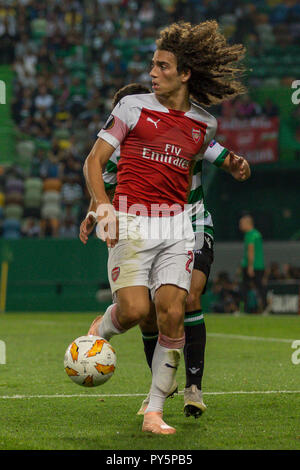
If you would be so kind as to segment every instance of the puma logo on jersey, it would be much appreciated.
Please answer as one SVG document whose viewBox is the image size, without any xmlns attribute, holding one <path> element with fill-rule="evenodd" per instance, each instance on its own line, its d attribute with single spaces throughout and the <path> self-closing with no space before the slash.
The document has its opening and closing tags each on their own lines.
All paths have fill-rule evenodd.
<svg viewBox="0 0 300 470">
<path fill-rule="evenodd" d="M 147 120 L 148 121 L 154 124 L 157 130 L 158 122 L 161 120 L 159 119 L 156 121 L 155 121 L 148 117 Z"/>
</svg>

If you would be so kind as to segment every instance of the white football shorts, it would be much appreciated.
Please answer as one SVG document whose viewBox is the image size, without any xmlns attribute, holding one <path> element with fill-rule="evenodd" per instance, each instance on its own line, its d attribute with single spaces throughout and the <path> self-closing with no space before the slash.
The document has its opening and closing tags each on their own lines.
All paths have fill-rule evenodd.
<svg viewBox="0 0 300 470">
<path fill-rule="evenodd" d="M 194 259 L 193 251 L 195 241 L 192 227 L 189 216 L 185 212 L 169 217 L 151 217 L 131 215 L 126 213 L 117 212 L 119 223 L 119 241 L 113 248 L 109 248 L 108 267 L 108 274 L 111 290 L 113 294 L 120 288 L 134 286 L 144 286 L 150 289 L 153 300 L 156 291 L 161 285 L 172 284 L 189 291 Z"/>
</svg>

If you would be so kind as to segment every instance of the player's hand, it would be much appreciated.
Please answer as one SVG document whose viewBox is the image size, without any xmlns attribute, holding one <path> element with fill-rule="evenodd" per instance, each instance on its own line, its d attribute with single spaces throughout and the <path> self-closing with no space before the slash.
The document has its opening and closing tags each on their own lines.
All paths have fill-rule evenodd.
<svg viewBox="0 0 300 470">
<path fill-rule="evenodd" d="M 118 219 L 117 219 L 114 207 L 110 204 L 100 204 L 98 207 L 96 212 L 97 216 L 97 223 L 98 221 L 96 232 L 97 236 L 103 241 L 106 242 L 108 248 L 112 248 L 116 245 L 118 241 L 119 233 Z"/>
<path fill-rule="evenodd" d="M 82 242 L 82 243 L 86 244 L 88 240 L 89 235 L 90 235 L 94 228 L 96 223 L 96 218 L 91 214 L 90 214 L 83 220 L 80 226 L 80 230 L 79 237 Z"/>
<path fill-rule="evenodd" d="M 236 155 L 232 152 L 230 152 L 229 157 L 229 169 L 231 174 L 236 180 L 241 181 L 241 182 L 246 180 L 250 177 L 251 173 L 249 165 L 247 161 L 247 160 L 242 157 Z"/>
</svg>

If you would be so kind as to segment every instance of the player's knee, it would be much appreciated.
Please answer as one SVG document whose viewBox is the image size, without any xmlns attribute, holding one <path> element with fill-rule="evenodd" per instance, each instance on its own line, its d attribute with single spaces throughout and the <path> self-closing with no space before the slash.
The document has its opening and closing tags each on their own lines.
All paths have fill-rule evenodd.
<svg viewBox="0 0 300 470">
<path fill-rule="evenodd" d="M 120 305 L 120 320 L 126 321 L 127 323 L 129 322 L 133 325 L 140 323 L 144 319 L 146 318 L 149 311 L 149 307 L 142 302 L 138 302 L 137 299 L 128 299 Z"/>
<path fill-rule="evenodd" d="M 162 333 L 168 336 L 173 337 L 179 337 L 183 334 L 184 328 L 184 313 L 181 305 L 175 306 L 177 305 L 171 305 L 167 306 L 159 306 L 157 313 L 159 329 Z"/>
</svg>

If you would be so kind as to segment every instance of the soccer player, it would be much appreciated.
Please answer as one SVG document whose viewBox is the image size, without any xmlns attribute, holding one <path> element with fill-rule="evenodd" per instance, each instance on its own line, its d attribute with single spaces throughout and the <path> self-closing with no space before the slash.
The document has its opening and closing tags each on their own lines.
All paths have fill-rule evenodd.
<svg viewBox="0 0 300 470">
<path fill-rule="evenodd" d="M 186 416 L 198 417 L 207 409 L 203 401 L 201 386 L 204 367 L 204 358 L 206 339 L 206 331 L 203 313 L 201 307 L 201 295 L 205 293 L 211 267 L 214 257 L 214 230 L 211 215 L 205 207 L 201 176 L 202 170 L 202 160 L 194 166 L 191 190 L 188 201 L 191 206 L 191 216 L 193 229 L 195 236 L 194 258 L 195 258 L 190 289 L 186 302 L 184 326 L 185 338 L 184 354 L 186 374 L 186 386 L 184 392 L 184 409 Z M 203 159 L 208 161 L 230 173 L 237 180 L 244 181 L 250 177 L 250 167 L 244 158 L 235 156 L 213 139 L 204 154 Z M 158 337 L 155 308 L 151 304 L 151 312 L 140 324 L 147 362 L 151 370 L 153 355 Z M 103 176 L 106 191 L 112 199 L 117 182 L 117 165 L 120 158 L 120 148 L 118 147 L 111 157 L 106 166 Z M 87 242 L 88 236 L 94 228 L 96 221 L 94 209 L 95 205 L 91 201 L 86 219 L 82 223 L 80 229 L 80 238 L 83 243 Z M 114 96 L 113 109 L 123 97 L 132 94 L 151 93 L 146 87 L 140 84 L 130 84 L 119 90 Z M 143 402 L 138 414 L 143 414 L 149 402 L 149 394 Z"/>
<path fill-rule="evenodd" d="M 244 253 L 242 261 L 243 276 L 242 289 L 245 312 L 250 313 L 255 313 L 262 312 L 266 306 L 265 295 L 265 291 L 263 281 L 265 270 L 264 260 L 263 243 L 262 235 L 255 227 L 253 217 L 249 214 L 240 217 L 239 226 L 240 230 L 245 234 L 244 239 Z M 258 306 L 253 308 L 250 307 L 249 303 L 249 295 L 251 288 L 255 288 L 258 295 Z"/>
<path fill-rule="evenodd" d="M 197 418 L 207 409 L 203 401 L 202 388 L 202 382 L 206 341 L 206 328 L 201 303 L 201 296 L 205 293 L 210 271 L 214 258 L 214 231 L 211 213 L 206 209 L 205 204 L 201 178 L 202 168 L 202 160 L 194 166 L 192 185 L 188 201 L 192 206 L 192 223 L 195 236 L 194 261 L 190 290 L 186 300 L 184 324 L 185 338 L 184 354 L 186 377 L 186 385 L 184 391 L 184 412 L 187 417 L 192 416 Z M 243 157 L 239 157 L 223 147 L 213 139 L 205 152 L 203 158 L 229 173 L 237 180 L 241 182 L 246 181 L 251 175 L 249 164 Z M 154 348 L 157 340 L 157 332 L 155 328 L 155 319 L 153 314 L 140 323 L 147 360 L 150 367 Z M 149 394 L 142 404 L 138 414 L 143 414 L 149 401 Z M 108 179 L 112 182 L 107 170 L 104 175 L 104 180 Z"/>
<path fill-rule="evenodd" d="M 188 23 L 173 24 L 161 32 L 154 55 L 150 74 L 154 94 L 134 95 L 122 99 L 113 111 L 86 160 L 84 170 L 87 186 L 97 206 L 96 212 L 100 236 L 109 247 L 108 274 L 112 292 L 116 293 L 117 303 L 108 308 L 102 318 L 98 317 L 93 323 L 90 330 L 109 340 L 113 335 L 121 333 L 141 322 L 149 312 L 149 287 L 155 304 L 159 334 L 152 361 L 152 381 L 149 403 L 144 415 L 143 430 L 159 434 L 172 434 L 177 431 L 163 421 L 163 404 L 174 384 L 181 351 L 184 345 L 184 318 L 185 302 L 190 285 L 193 262 L 194 237 L 190 220 L 184 209 L 189 191 L 191 170 L 197 156 L 201 156 L 216 133 L 216 120 L 199 106 L 189 102 L 190 94 L 199 102 L 208 105 L 235 96 L 244 90 L 239 81 L 234 80 L 241 70 L 237 65 L 244 52 L 243 46 L 229 46 L 214 20 L 193 27 Z M 121 156 L 118 166 L 118 182 L 112 208 L 105 190 L 102 175 L 103 169 L 114 151 L 121 144 Z"/>
</svg>

